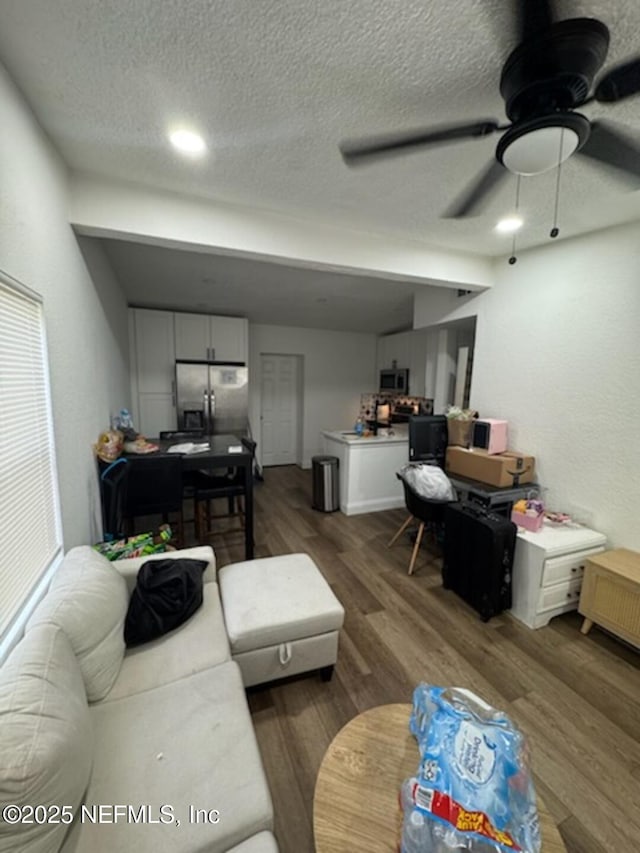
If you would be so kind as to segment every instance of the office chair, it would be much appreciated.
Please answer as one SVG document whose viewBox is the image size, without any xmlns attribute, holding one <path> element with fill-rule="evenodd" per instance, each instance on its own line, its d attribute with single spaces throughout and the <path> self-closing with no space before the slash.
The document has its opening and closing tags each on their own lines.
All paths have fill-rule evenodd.
<svg viewBox="0 0 640 853">
<path fill-rule="evenodd" d="M 196 535 L 199 542 L 215 533 L 211 526 L 211 520 L 238 516 L 240 520 L 240 529 L 244 528 L 244 507 L 243 498 L 245 494 L 245 476 L 244 469 L 239 467 L 232 467 L 223 472 L 198 471 L 193 479 L 194 489 L 195 515 Z M 214 515 L 211 512 L 211 501 L 221 498 L 226 498 L 228 502 L 228 513 Z M 253 476 L 253 469 L 257 444 L 252 439 L 242 438 L 241 443 L 251 453 L 251 476 Z"/>
<path fill-rule="evenodd" d="M 446 506 L 456 501 L 453 500 L 437 500 L 424 498 L 415 491 L 400 475 L 396 475 L 403 485 L 406 508 L 410 514 L 393 537 L 386 547 L 391 547 L 412 521 L 416 521 L 419 525 L 409 565 L 408 574 L 412 575 L 426 525 L 441 527 L 444 521 L 444 511 Z"/>
<path fill-rule="evenodd" d="M 131 530 L 134 517 L 161 514 L 163 523 L 169 522 L 169 512 L 177 515 L 177 545 L 182 548 L 184 540 L 182 503 L 183 493 L 182 459 L 179 455 L 166 455 L 161 457 L 143 456 L 129 458 L 128 465 L 129 471 L 128 476 L 125 515 Z"/>
</svg>

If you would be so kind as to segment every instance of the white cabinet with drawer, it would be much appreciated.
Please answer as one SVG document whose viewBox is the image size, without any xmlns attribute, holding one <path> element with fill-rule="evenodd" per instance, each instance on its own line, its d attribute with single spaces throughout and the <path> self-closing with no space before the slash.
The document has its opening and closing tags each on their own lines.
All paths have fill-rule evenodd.
<svg viewBox="0 0 640 853">
<path fill-rule="evenodd" d="M 547 625 L 552 617 L 577 608 L 579 600 L 586 560 L 589 556 L 603 551 L 606 544 L 606 536 L 581 525 L 565 525 L 555 526 L 545 523 L 540 531 L 534 533 L 523 531 L 517 534 L 512 581 L 512 615 L 529 627 L 534 629 Z"/>
</svg>

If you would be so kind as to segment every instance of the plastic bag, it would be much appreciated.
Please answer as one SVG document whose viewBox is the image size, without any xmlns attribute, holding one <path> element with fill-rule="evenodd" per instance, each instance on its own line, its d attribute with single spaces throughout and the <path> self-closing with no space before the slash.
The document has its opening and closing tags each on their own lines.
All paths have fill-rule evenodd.
<svg viewBox="0 0 640 853">
<path fill-rule="evenodd" d="M 421 759 L 417 775 L 402 784 L 401 800 L 404 811 L 402 845 L 402 853 L 449 853 L 454 850 L 472 853 L 507 853 L 511 851 L 539 853 L 541 845 L 534 789 L 528 766 L 526 743 L 521 732 L 505 714 L 492 708 L 469 691 L 421 684 L 414 691 L 410 730 L 417 738 Z"/>
<path fill-rule="evenodd" d="M 437 466 L 424 463 L 418 464 L 408 464 L 402 467 L 398 473 L 411 489 L 423 498 L 431 500 L 454 501 L 458 498 L 450 480 L 443 470 Z"/>
<path fill-rule="evenodd" d="M 117 430 L 106 430 L 99 435 L 97 443 L 93 445 L 94 452 L 103 462 L 111 462 L 118 458 L 122 453 L 123 439 L 123 434 Z"/>
</svg>

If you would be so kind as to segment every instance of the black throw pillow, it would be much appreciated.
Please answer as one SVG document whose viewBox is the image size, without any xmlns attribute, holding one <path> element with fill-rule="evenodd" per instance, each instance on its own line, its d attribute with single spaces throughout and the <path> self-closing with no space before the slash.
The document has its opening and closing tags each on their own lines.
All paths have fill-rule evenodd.
<svg viewBox="0 0 640 853">
<path fill-rule="evenodd" d="M 182 558 L 168 559 L 150 560 L 142 565 L 137 576 L 137 581 L 130 600 L 124 628 L 125 643 L 129 648 L 152 640 L 180 626 L 201 606 L 203 598 L 203 573 L 207 565 L 205 561 Z"/>
</svg>

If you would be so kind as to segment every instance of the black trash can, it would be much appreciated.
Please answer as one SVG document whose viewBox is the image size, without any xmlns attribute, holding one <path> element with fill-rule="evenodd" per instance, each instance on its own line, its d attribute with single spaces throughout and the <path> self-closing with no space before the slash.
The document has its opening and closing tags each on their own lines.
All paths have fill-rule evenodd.
<svg viewBox="0 0 640 853">
<path fill-rule="evenodd" d="M 339 461 L 336 456 L 313 456 L 312 461 L 312 507 L 323 512 L 332 512 L 339 509 L 339 479 L 338 475 Z"/>
</svg>

